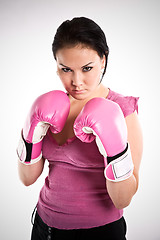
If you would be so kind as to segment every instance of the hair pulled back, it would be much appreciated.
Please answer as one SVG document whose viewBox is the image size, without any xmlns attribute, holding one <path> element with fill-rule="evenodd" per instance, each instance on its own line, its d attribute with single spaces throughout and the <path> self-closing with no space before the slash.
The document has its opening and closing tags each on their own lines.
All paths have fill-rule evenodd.
<svg viewBox="0 0 160 240">
<path fill-rule="evenodd" d="M 108 59 L 109 49 L 107 44 L 105 35 L 101 28 L 92 20 L 88 18 L 84 17 L 76 17 L 71 20 L 67 20 L 62 23 L 58 28 L 56 33 L 54 39 L 52 46 L 52 49 L 55 60 L 57 51 L 65 47 L 70 47 L 75 46 L 79 44 L 81 44 L 87 47 L 91 48 L 97 52 L 100 58 L 102 58 L 105 54 L 106 62 L 105 67 L 103 73 L 103 77 L 106 71 L 107 63 Z"/>
</svg>

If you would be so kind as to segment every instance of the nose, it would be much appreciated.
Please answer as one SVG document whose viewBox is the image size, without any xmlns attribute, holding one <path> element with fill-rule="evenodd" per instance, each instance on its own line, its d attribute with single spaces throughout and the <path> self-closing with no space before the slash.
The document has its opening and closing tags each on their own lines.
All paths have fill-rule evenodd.
<svg viewBox="0 0 160 240">
<path fill-rule="evenodd" d="M 77 72 L 73 72 L 72 79 L 72 85 L 76 87 L 80 87 L 83 83 L 83 77 L 81 73 Z"/>
</svg>

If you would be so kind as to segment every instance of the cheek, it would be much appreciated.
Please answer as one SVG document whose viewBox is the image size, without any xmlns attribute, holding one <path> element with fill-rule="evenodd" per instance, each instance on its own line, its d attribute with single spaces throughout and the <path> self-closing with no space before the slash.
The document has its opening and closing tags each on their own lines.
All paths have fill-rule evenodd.
<svg viewBox="0 0 160 240">
<path fill-rule="evenodd" d="M 69 77 L 67 77 L 62 74 L 63 75 L 59 75 L 59 77 L 65 89 L 69 89 L 69 88 L 71 84 L 69 79 L 67 78 Z"/>
<path fill-rule="evenodd" d="M 95 85 L 99 84 L 100 79 L 101 75 L 101 72 L 99 71 L 93 71 L 90 75 L 87 80 L 88 85 L 92 86 Z"/>
<path fill-rule="evenodd" d="M 66 81 L 67 83 L 67 76 L 61 71 L 57 71 L 57 73 L 62 83 L 65 84 Z"/>
</svg>

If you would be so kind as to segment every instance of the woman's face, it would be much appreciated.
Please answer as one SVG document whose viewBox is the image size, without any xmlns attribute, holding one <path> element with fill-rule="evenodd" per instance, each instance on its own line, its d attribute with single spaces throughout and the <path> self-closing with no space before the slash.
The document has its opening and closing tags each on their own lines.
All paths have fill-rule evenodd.
<svg viewBox="0 0 160 240">
<path fill-rule="evenodd" d="M 57 65 L 57 72 L 66 90 L 73 98 L 81 100 L 90 97 L 98 91 L 100 85 L 99 84 L 101 79 L 102 73 L 103 68 L 104 70 L 105 62 L 105 56 L 103 59 L 99 57 L 98 53 L 94 50 L 90 48 L 84 47 L 80 45 L 77 46 L 68 48 L 64 48 L 57 51 L 56 57 Z"/>
</svg>

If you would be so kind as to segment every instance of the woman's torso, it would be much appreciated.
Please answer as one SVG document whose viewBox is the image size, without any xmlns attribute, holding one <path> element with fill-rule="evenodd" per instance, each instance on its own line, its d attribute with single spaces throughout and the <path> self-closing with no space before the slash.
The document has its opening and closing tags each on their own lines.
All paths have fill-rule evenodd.
<svg viewBox="0 0 160 240">
<path fill-rule="evenodd" d="M 74 134 L 73 127 L 74 120 L 82 108 L 83 103 L 79 109 L 76 105 L 71 105 L 71 110 L 65 126 L 62 133 L 53 136 L 50 130 L 43 141 L 43 147 L 42 149 L 43 157 L 49 161 L 49 173 L 46 179 L 38 200 L 37 210 L 40 216 L 45 223 L 50 226 L 62 229 L 90 228 L 102 225 L 118 220 L 123 215 L 123 210 L 116 209 L 108 194 L 106 187 L 106 181 L 104 175 L 104 165 L 103 158 L 98 149 L 95 141 L 88 143 L 81 142 Z M 137 110 L 138 112 L 138 98 L 132 97 L 125 97 L 110 90 L 109 91 L 107 98 L 119 104 L 125 117 Z"/>
</svg>

